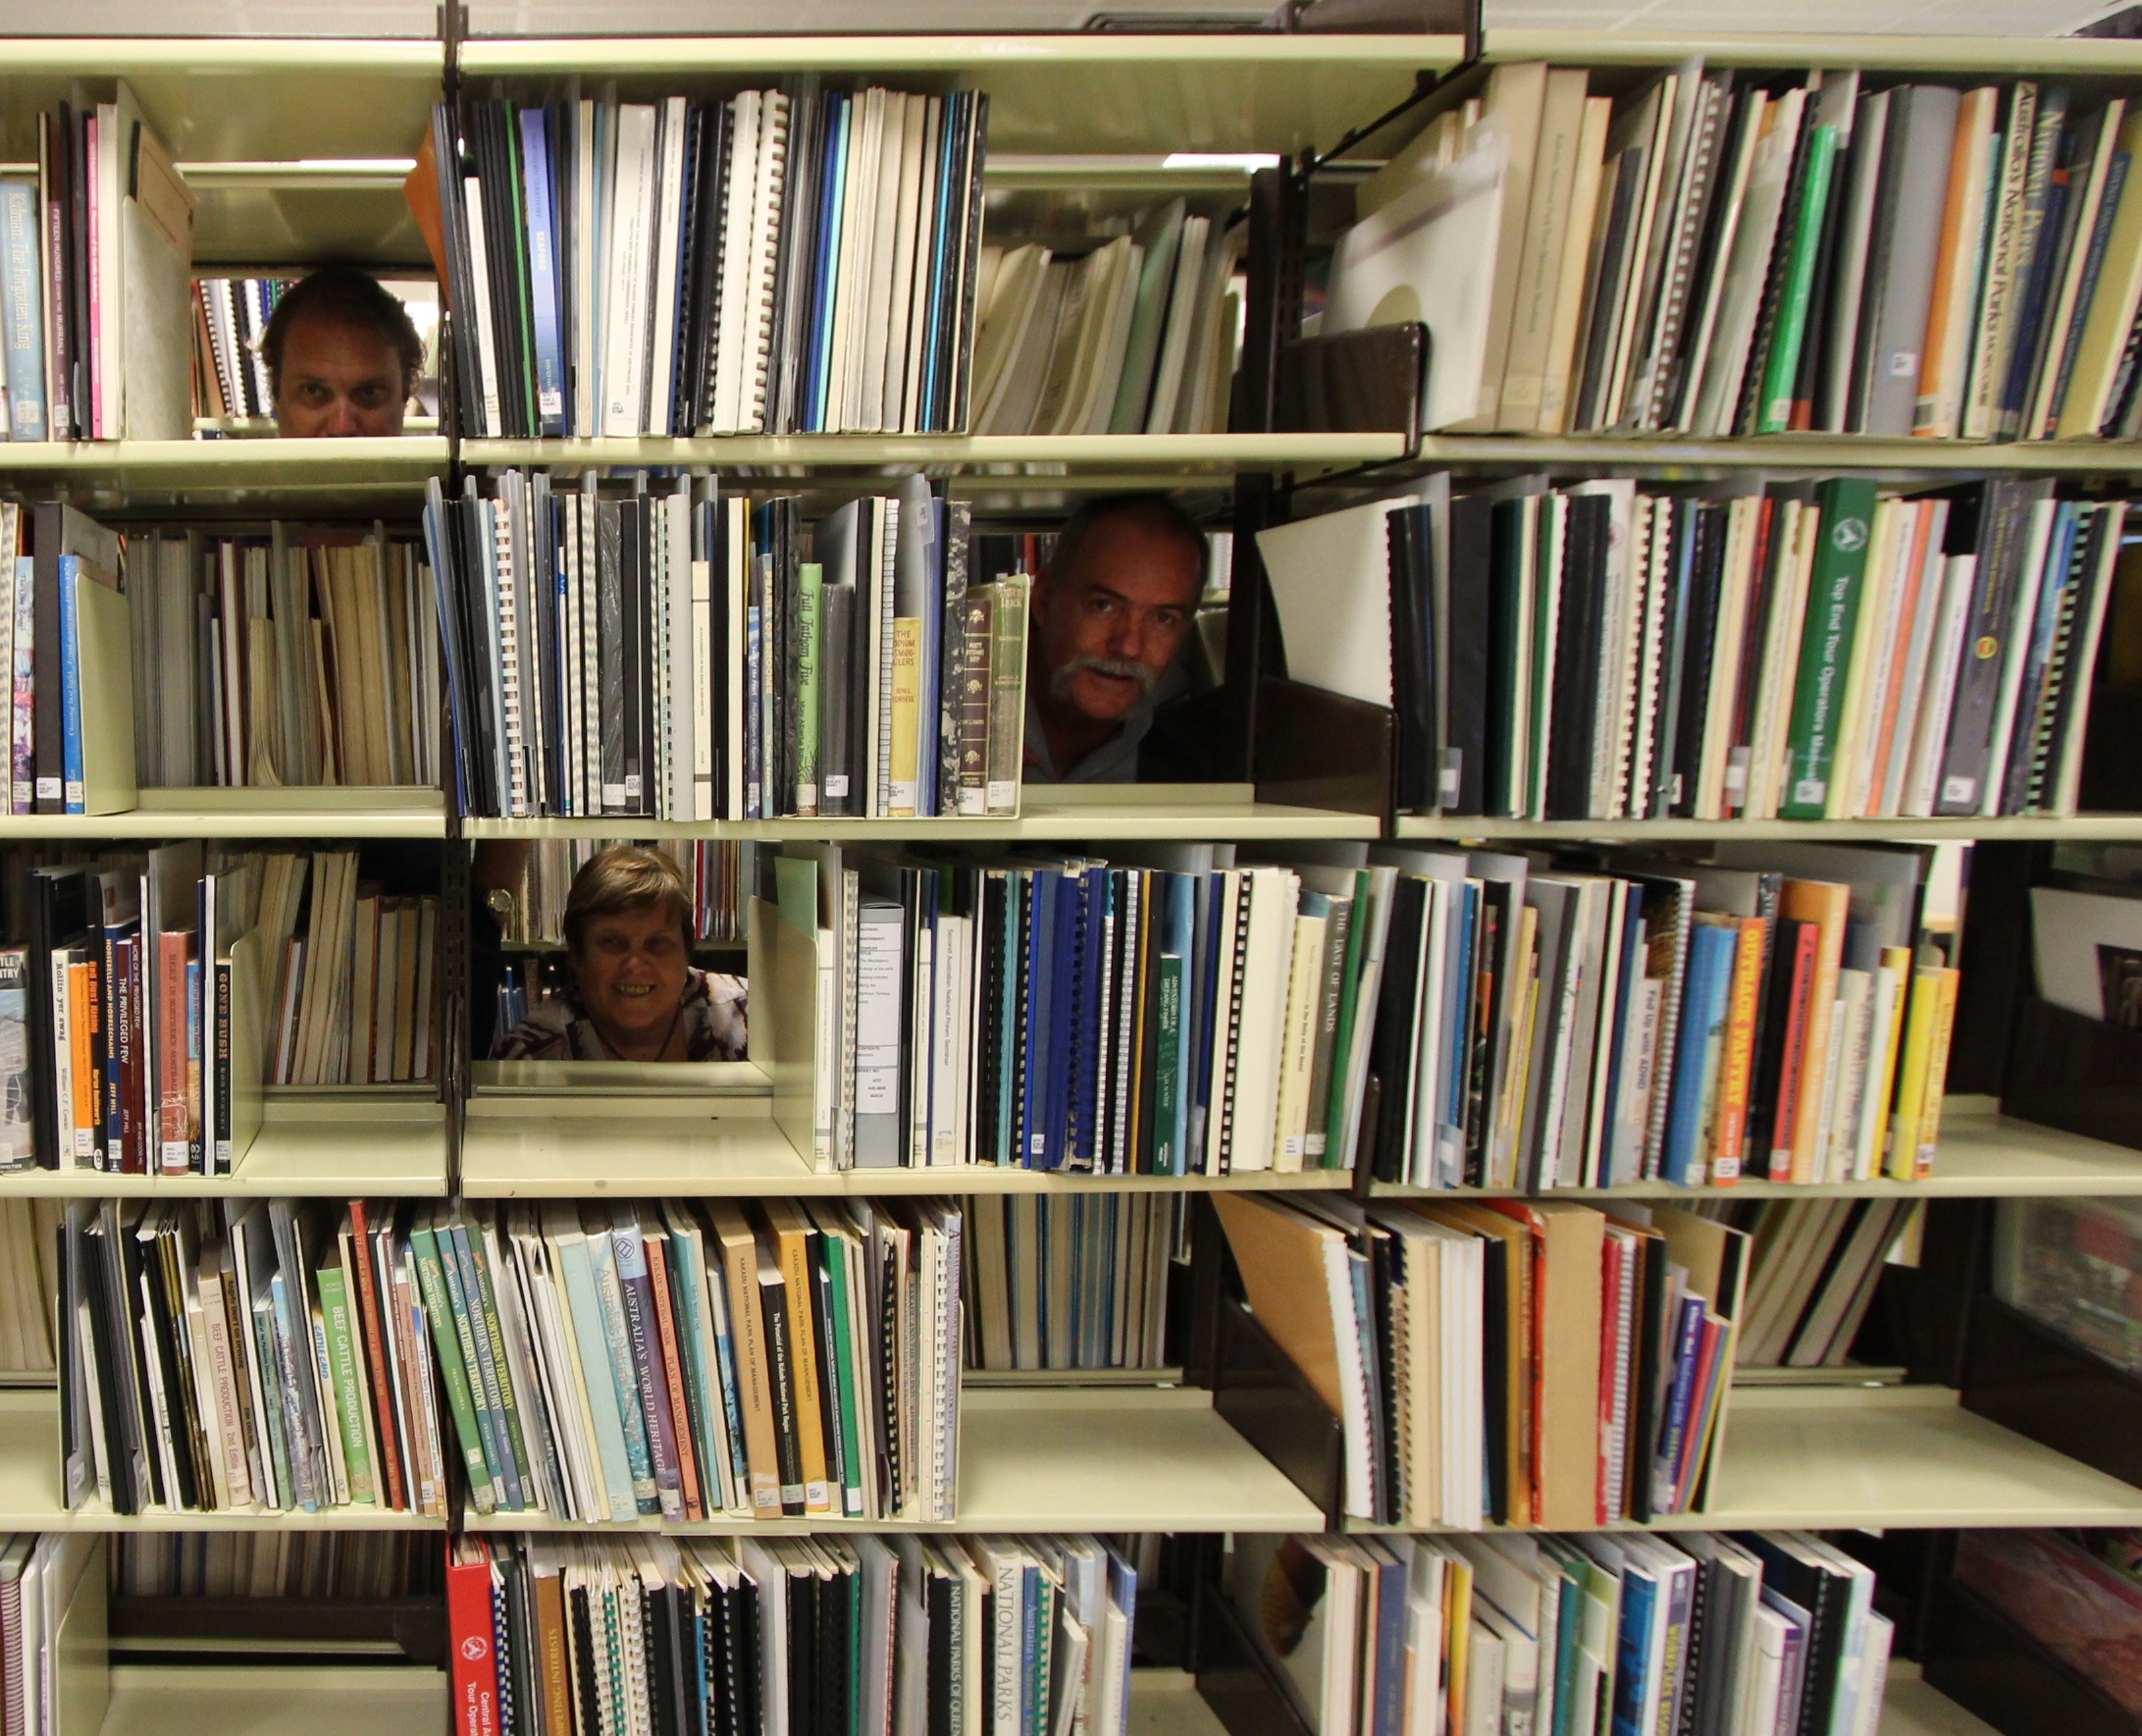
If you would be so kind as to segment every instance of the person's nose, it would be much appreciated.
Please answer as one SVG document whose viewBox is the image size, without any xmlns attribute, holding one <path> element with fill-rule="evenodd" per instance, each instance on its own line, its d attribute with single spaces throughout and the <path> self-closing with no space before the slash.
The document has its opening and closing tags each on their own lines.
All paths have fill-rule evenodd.
<svg viewBox="0 0 2142 1736">
<path fill-rule="evenodd" d="M 1141 658 L 1145 624 L 1136 613 L 1126 613 L 1116 625 L 1109 648 L 1110 656 L 1135 661 Z"/>
<path fill-rule="evenodd" d="M 349 437 L 360 433 L 359 417 L 355 406 L 347 397 L 338 396 L 334 401 L 329 417 L 328 432 L 331 437 Z"/>
</svg>

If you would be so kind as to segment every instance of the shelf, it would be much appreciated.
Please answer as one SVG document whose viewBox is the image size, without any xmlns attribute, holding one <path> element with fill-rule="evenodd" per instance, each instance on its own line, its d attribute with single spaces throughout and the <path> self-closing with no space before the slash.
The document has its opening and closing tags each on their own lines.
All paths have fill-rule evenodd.
<svg viewBox="0 0 2142 1736">
<path fill-rule="evenodd" d="M 1077 785 L 1028 788 L 1019 817 L 984 819 L 792 819 L 696 822 L 612 816 L 584 818 L 466 818 L 462 831 L 471 838 L 730 838 L 758 841 L 898 842 L 907 840 L 1066 842 L 1198 840 L 1375 839 L 1381 826 L 1375 815 L 1255 802 L 1250 785 Z"/>
<path fill-rule="evenodd" d="M 256 507 L 261 516 L 292 517 L 312 513 L 420 507 L 427 479 L 446 476 L 450 444 L 441 436 L 409 436 L 329 440 L 240 439 L 155 441 L 0 443 L 0 482 L 18 486 L 29 480 L 61 489 L 76 503 L 93 509 L 144 506 L 212 505 L 220 508 Z"/>
<path fill-rule="evenodd" d="M 443 1197 L 446 1191 L 445 1106 L 394 1088 L 350 1087 L 293 1096 L 269 1095 L 257 1138 L 231 1175 L 218 1177 L 129 1175 L 79 1169 L 20 1171 L 0 1174 L 0 1196 L 97 1197 L 266 1196 L 271 1197 Z"/>
<path fill-rule="evenodd" d="M 448 1676 L 441 1669 L 395 1665 L 276 1665 L 248 1663 L 236 1665 L 114 1665 L 110 1671 L 111 1696 L 100 1736 L 377 1736 L 383 1731 L 430 1732 L 447 1729 L 451 1706 Z"/>
<path fill-rule="evenodd" d="M 1320 469 L 1399 459 L 1406 450 L 1401 434 L 1280 434 L 1036 436 L 843 435 L 743 436 L 715 439 L 619 438 L 540 441 L 473 440 L 462 443 L 461 455 L 472 466 L 517 465 L 581 469 L 623 465 L 875 467 L 895 465 L 966 470 L 984 465 L 1040 464 L 1225 477 L 1238 471 Z M 1062 475 L 988 475 L 990 487 L 1062 486 L 1068 479 Z"/>
<path fill-rule="evenodd" d="M 381 838 L 443 839 L 446 832 L 444 798 L 440 790 L 422 787 L 292 786 L 277 788 L 143 788 L 132 811 L 104 815 L 0 815 L 0 842 L 47 838 L 83 840 L 183 838 L 340 840 Z"/>
<path fill-rule="evenodd" d="M 1821 820 L 1727 819 L 1520 820 L 1475 816 L 1453 817 L 1402 815 L 1395 819 L 1395 836 L 1402 841 L 1477 839 L 1541 841 L 1655 843 L 1727 839 L 1795 840 L 1815 842 L 1889 841 L 2142 841 L 2142 815 L 2086 814 L 2067 817 L 2050 815 Z"/>
<path fill-rule="evenodd" d="M 1562 436 L 1426 436 L 1408 467 L 1428 470 L 1449 466 L 1467 469 L 1630 471 L 1647 475 L 1760 470 L 1785 477 L 1849 470 L 1942 477 L 1988 473 L 2125 475 L 2142 469 L 2142 443 L 2091 441 L 2010 443 L 1921 440 L 1809 433 L 1710 440 L 1671 436 L 1628 437 L 1602 434 Z"/>
<path fill-rule="evenodd" d="M 0 79 L 0 140 L 15 161 L 35 156 L 35 115 L 77 92 L 109 97 L 111 80 L 125 78 L 174 158 L 181 161 L 352 158 L 414 154 L 444 84 L 444 50 L 441 41 L 371 38 L 169 37 L 10 37 Z"/>
<path fill-rule="evenodd" d="M 1948 1099 L 1942 1121 L 1934 1174 L 1923 1182 L 1868 1181 L 1800 1184 L 1747 1180 L 1726 1187 L 1690 1188 L 1655 1181 L 1603 1188 L 1548 1190 L 1544 1196 L 1573 1199 L 1668 1199 L 1690 1202 L 1706 1199 L 1854 1197 L 1937 1198 L 2142 1195 L 2142 1152 L 1997 1114 L 1994 1098 L 1959 1096 Z M 1372 1190 L 1379 1199 L 1523 1195 L 1521 1189 L 1437 1189 L 1377 1182 Z"/>
<path fill-rule="evenodd" d="M 2142 1491 L 1961 1409 L 1953 1391 L 1926 1386 L 1866 1389 L 1737 1389 L 1706 1510 L 1660 1520 L 1659 1529 L 1841 1528 L 2132 1525 L 2142 1521 Z"/>
<path fill-rule="evenodd" d="M 1925 1683 L 1916 1662 L 1896 1658 L 1891 1662 L 1878 1736 L 1999 1736 L 1994 1728 Z"/>
<path fill-rule="evenodd" d="M 1697 55 L 1712 66 L 1753 68 L 1859 68 L 1869 72 L 1969 74 L 2027 78 L 2071 75 L 2131 76 L 2142 69 L 2142 42 L 2099 38 L 1986 37 L 1899 34 L 1719 32 L 1664 36 L 1639 33 L 1537 29 L 1491 29 L 1487 33 L 1485 58 L 1492 62 L 1543 59 L 1569 66 L 1671 66 Z"/>
<path fill-rule="evenodd" d="M 460 74 L 470 84 L 501 78 L 526 85 L 575 71 L 591 81 L 616 78 L 623 97 L 725 91 L 753 81 L 813 72 L 931 90 L 972 85 L 990 92 L 989 148 L 1007 152 L 1293 152 L 1332 145 L 1348 128 L 1394 105 L 1411 92 L 1417 72 L 1440 72 L 1463 58 L 1459 36 L 1240 33 L 1195 34 L 1078 31 L 1047 35 L 658 36 L 468 40 L 459 49 Z"/>
<path fill-rule="evenodd" d="M 470 1198 L 825 1196 L 883 1197 L 908 1195 L 1326 1189 L 1348 1184 L 1344 1172 L 1176 1177 L 1069 1174 L 1008 1166 L 971 1165 L 819 1172 L 810 1168 L 767 1116 L 765 1098 L 743 1110 L 732 1098 L 718 1118 L 708 1106 L 571 1102 L 568 1115 L 544 1114 L 541 1100 L 478 1096 L 464 1121 L 460 1191 Z"/>
<path fill-rule="evenodd" d="M 967 1388 L 963 1393 L 957 1518 L 950 1523 L 895 1525 L 856 1520 L 712 1520 L 700 1523 L 576 1524 L 537 1514 L 467 1515 L 470 1529 L 561 1531 L 587 1534 L 656 1529 L 673 1536 L 796 1534 L 844 1531 L 1041 1532 L 1275 1532 L 1322 1530 L 1323 1515 L 1296 1486 L 1211 1409 L 1211 1394 L 1199 1389 L 1101 1387 Z"/>
</svg>

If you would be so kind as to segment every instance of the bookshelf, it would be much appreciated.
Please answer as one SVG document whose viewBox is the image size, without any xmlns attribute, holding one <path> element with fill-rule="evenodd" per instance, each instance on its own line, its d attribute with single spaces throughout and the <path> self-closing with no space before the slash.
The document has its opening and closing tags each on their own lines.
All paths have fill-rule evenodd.
<svg viewBox="0 0 2142 1736">
<path fill-rule="evenodd" d="M 1011 497 L 1126 486 L 1333 485 L 1342 471 L 1582 472 L 1669 478 L 1862 472 L 1897 481 L 2018 474 L 2118 483 L 2142 474 L 2142 446 L 2120 443 L 1979 444 L 1801 435 L 1720 440 L 1236 433 L 1079 437 L 797 436 L 704 439 L 126 442 L 0 447 L 0 481 L 102 508 L 203 507 L 227 514 L 402 513 L 465 468 L 762 467 L 836 488 L 895 466 L 945 475 L 960 493 Z M 923 90 L 978 85 L 991 93 L 992 191 L 1247 191 L 1244 168 L 1173 169 L 1140 159 L 1174 151 L 1289 155 L 1327 147 L 1464 58 L 1459 38 L 1087 35 L 471 39 L 451 46 L 463 85 L 534 93 L 564 73 L 616 80 L 623 95 L 717 91 L 797 72 L 868 76 Z M 1344 1184 L 1332 1173 L 1087 1177 L 971 1166 L 817 1174 L 772 1122 L 767 1071 L 750 1066 L 689 1103 L 607 1089 L 510 1087 L 479 1069 L 466 1103 L 420 1091 L 271 1092 L 260 1136 L 234 1176 L 207 1181 L 55 1173 L 0 1177 L 0 1194 L 561 1199 L 1287 1191 Z M 198 264 L 273 264 L 351 252 L 383 266 L 425 260 L 400 207 L 398 172 L 443 89 L 449 49 L 436 42 L 45 40 L 10 43 L 0 115 L 35 112 L 77 79 L 127 78 L 202 192 Z M 1531 822 L 1389 816 L 1269 801 L 1244 784 L 1205 790 L 1035 790 L 1016 819 L 923 822 L 797 820 L 701 824 L 641 819 L 456 819 L 436 791 L 146 791 L 132 814 L 0 819 L 0 840 L 371 838 L 467 842 L 616 837 L 1037 844 L 1301 840 L 1695 842 L 1708 839 L 2142 841 L 2142 815 L 1963 820 Z M 2142 1524 L 2142 1491 L 1963 1410 L 1946 1387 L 1741 1388 L 1708 1506 L 1660 1529 Z M 1321 1529 L 1324 1513 L 1193 1387 L 972 1385 L 965 1392 L 959 1520 L 938 1530 L 1248 1532 Z M 71 1622 L 65 1736 L 437 1728 L 448 1712 L 444 1678 L 430 1670 L 106 1665 L 97 1581 Z M 1496 31 L 1486 57 L 1644 71 L 1698 54 L 1719 65 L 2135 79 L 2142 51 L 2127 44 L 1783 35 L 1716 37 Z M 1990 1098 L 1949 1103 L 1936 1177 L 1924 1184 L 1741 1184 L 1741 1196 L 1973 1199 L 2029 1195 L 2142 1195 L 2142 1153 L 2001 1117 Z M 392 1513 L 116 1515 L 96 1504 L 65 1511 L 56 1474 L 57 1400 L 49 1390 L 0 1390 L 0 1526 L 26 1530 L 439 1528 Z M 1224 1726 L 1187 1673 L 1152 1668 L 1133 1680 L 1132 1736 L 1221 1736 Z M 1976 1736 L 1983 1728 L 1900 1665 L 1881 1728 L 1889 1736 Z M 686 1536 L 855 1529 L 799 1522 L 660 1527 Z M 1690 1191 L 1655 1183 L 1561 1197 L 1688 1200 Z M 531 1529 L 529 1515 L 468 1515 L 469 1529 Z M 0 155 L 25 154 L 0 123 Z"/>
</svg>

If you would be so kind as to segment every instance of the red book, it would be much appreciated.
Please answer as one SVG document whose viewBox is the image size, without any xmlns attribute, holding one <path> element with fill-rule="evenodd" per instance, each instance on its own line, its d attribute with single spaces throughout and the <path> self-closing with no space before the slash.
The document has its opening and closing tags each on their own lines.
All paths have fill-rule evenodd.
<svg viewBox="0 0 2142 1736">
<path fill-rule="evenodd" d="M 1792 984 L 1767 1166 L 1769 1180 L 1782 1182 L 1791 1180 L 1796 1119 L 1805 1056 L 1810 997 L 1820 937 L 1816 924 L 1810 921 L 1799 925 L 1792 964 Z"/>
<path fill-rule="evenodd" d="M 681 1492 L 687 1520 L 705 1519 L 705 1507 L 696 1456 L 692 1420 L 682 1377 L 683 1359 L 674 1318 L 667 1267 L 665 1235 L 643 1236 L 660 1341 L 663 1372 L 670 1400 L 680 1471 Z"/>
<path fill-rule="evenodd" d="M 389 1363 L 365 1203 L 355 1198 L 348 1205 L 364 1340 L 374 1390 L 389 1506 L 405 1511 L 412 1503 L 407 1499 L 395 1422 L 392 1381 Z"/>
<path fill-rule="evenodd" d="M 1609 1447 L 1618 1409 L 1623 1269 L 1627 1249 L 1616 1236 L 1609 1234 L 1602 1237 L 1601 1260 L 1600 1371 L 1598 1383 L 1598 1451 L 1596 1455 L 1596 1524 L 1607 1526 L 1617 1518 L 1620 1489 L 1616 1488 Z"/>
<path fill-rule="evenodd" d="M 465 1536 L 453 1543 L 446 1572 L 446 1600 L 449 1628 L 454 1736 L 499 1736 L 498 1698 L 491 1552 L 483 1538 Z"/>
<path fill-rule="evenodd" d="M 185 1174 L 190 1166 L 188 1116 L 187 1019 L 187 969 L 190 936 L 186 931 L 171 930 L 157 934 L 154 981 L 157 1012 L 155 1069 L 157 1113 L 158 1168 L 164 1173 Z"/>
</svg>

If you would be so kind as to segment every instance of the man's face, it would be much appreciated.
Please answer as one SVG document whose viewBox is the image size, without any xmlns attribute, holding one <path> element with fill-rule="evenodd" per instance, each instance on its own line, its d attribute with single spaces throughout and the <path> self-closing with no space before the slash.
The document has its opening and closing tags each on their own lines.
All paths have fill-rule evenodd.
<svg viewBox="0 0 2142 1736">
<path fill-rule="evenodd" d="M 300 317 L 285 332 L 276 411 L 280 434 L 290 439 L 399 435 L 401 431 L 406 394 L 400 357 L 385 335 L 367 324 L 329 318 Z"/>
<path fill-rule="evenodd" d="M 587 923 L 574 963 L 583 1004 L 603 1024 L 626 1036 L 661 1034 L 675 1018 L 686 983 L 689 961 L 683 935 L 673 909 L 660 905 L 595 918 Z"/>
<path fill-rule="evenodd" d="M 1133 518 L 1104 520 L 1087 534 L 1071 568 L 1035 582 L 1034 608 L 1038 643 L 1052 697 L 1096 722 L 1118 722 L 1153 690 L 1175 657 L 1191 627 L 1198 597 L 1199 563 L 1193 551 Z"/>
</svg>

